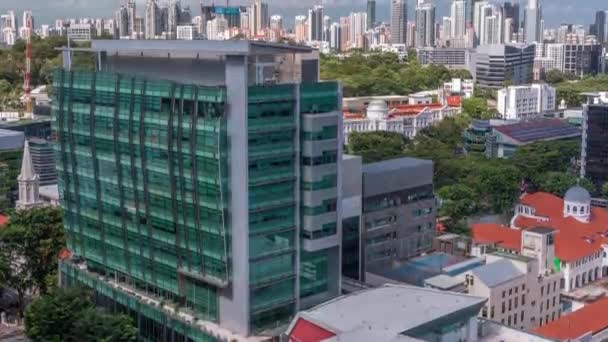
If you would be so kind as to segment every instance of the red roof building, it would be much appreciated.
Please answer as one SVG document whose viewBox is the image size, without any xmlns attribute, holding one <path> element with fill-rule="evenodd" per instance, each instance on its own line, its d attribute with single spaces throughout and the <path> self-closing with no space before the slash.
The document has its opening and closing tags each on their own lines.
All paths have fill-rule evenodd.
<svg viewBox="0 0 608 342">
<path fill-rule="evenodd" d="M 472 230 L 474 243 L 478 245 L 491 244 L 516 252 L 520 252 L 522 231 L 537 227 L 548 227 L 555 230 L 555 258 L 554 262 L 563 273 L 562 289 L 569 291 L 608 276 L 608 260 L 606 256 L 608 252 L 608 211 L 602 208 L 591 206 L 591 197 L 587 191 L 580 187 L 574 187 L 568 191 L 563 199 L 554 195 L 542 192 L 531 194 L 524 194 L 515 209 L 515 215 L 512 219 L 509 228 L 496 225 L 473 225 Z M 515 242 L 519 233 L 520 243 Z"/>
<path fill-rule="evenodd" d="M 608 334 L 608 298 L 603 298 L 576 311 L 533 331 L 541 336 L 559 341 L 570 341 L 587 340 L 592 341 L 591 337 L 595 337 L 600 334 Z"/>
<path fill-rule="evenodd" d="M 8 223 L 9 219 L 7 216 L 3 215 L 0 214 L 0 226 L 3 226 Z"/>
</svg>

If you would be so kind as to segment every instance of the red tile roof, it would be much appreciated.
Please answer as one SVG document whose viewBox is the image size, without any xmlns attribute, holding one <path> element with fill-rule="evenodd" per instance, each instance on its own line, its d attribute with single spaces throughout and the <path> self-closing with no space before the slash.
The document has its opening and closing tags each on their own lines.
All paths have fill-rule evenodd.
<svg viewBox="0 0 608 342">
<path fill-rule="evenodd" d="M 513 223 L 516 228 L 528 229 L 540 226 L 550 227 L 556 230 L 555 240 L 556 250 L 556 255 L 560 260 L 568 262 L 575 261 L 594 254 L 602 250 L 602 244 L 608 244 L 608 211 L 595 207 L 591 209 L 591 220 L 587 223 L 578 221 L 573 217 L 563 217 L 563 200 L 559 197 L 547 193 L 540 192 L 532 194 L 526 194 L 521 197 L 520 203 L 535 209 L 534 215 L 540 218 L 526 217 L 518 214 Z M 479 243 L 502 242 L 503 236 L 494 236 L 492 228 L 484 227 L 478 228 L 473 231 L 475 241 L 479 235 Z"/>
<path fill-rule="evenodd" d="M 453 107 L 460 107 L 462 102 L 462 100 L 461 96 L 453 95 L 455 96 L 447 96 L 446 98 L 448 106 Z"/>
<path fill-rule="evenodd" d="M 521 236 L 522 234 L 521 230 L 511 228 L 496 224 L 476 224 L 472 226 L 472 232 L 473 238 L 476 243 L 495 243 L 499 247 L 519 252 L 521 249 Z"/>
<path fill-rule="evenodd" d="M 426 109 L 435 109 L 435 110 L 443 108 L 443 105 L 439 103 L 435 103 L 431 104 L 416 104 L 412 105 L 408 104 L 403 104 L 392 106 L 393 112 L 392 110 L 391 115 L 398 116 L 407 116 L 416 115 Z"/>
<path fill-rule="evenodd" d="M 0 226 L 5 225 L 7 222 L 8 224 L 9 218 L 7 216 L 3 215 L 0 214 Z"/>
<path fill-rule="evenodd" d="M 61 249 L 58 254 L 58 258 L 61 260 L 65 260 L 69 259 L 72 255 L 72 253 L 69 249 L 64 247 L 64 248 Z"/>
<path fill-rule="evenodd" d="M 336 334 L 317 325 L 312 323 L 305 319 L 299 318 L 289 334 L 289 342 L 320 342 L 331 337 L 334 337 Z"/>
<path fill-rule="evenodd" d="M 561 341 L 572 340 L 580 337 L 588 333 L 596 334 L 608 328 L 608 298 L 603 298 L 574 312 L 535 330 L 534 332 L 539 335 L 552 339 L 556 339 Z"/>
</svg>

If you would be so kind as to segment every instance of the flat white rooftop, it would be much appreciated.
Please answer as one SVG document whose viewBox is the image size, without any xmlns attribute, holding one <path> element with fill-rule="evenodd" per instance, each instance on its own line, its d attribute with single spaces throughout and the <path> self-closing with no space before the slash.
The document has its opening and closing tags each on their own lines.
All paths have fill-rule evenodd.
<svg viewBox="0 0 608 342">
<path fill-rule="evenodd" d="M 406 334 L 411 330 L 452 314 L 470 312 L 475 316 L 487 299 L 458 293 L 453 293 L 412 286 L 387 284 L 381 287 L 362 291 L 340 297 L 298 314 L 303 318 L 320 326 L 339 333 L 340 337 L 347 333 L 356 336 L 356 332 L 363 333 L 365 330 L 365 336 L 389 336 L 396 339 L 398 334 Z"/>
</svg>

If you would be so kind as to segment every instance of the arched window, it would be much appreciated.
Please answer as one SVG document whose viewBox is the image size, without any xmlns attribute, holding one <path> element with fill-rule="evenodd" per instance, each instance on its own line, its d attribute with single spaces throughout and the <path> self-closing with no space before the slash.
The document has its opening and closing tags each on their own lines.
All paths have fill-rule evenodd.
<svg viewBox="0 0 608 342">
<path fill-rule="evenodd" d="M 581 214 L 585 214 L 586 213 L 585 208 L 586 207 L 582 206 L 580 208 L 580 212 Z"/>
<path fill-rule="evenodd" d="M 570 213 L 571 212 L 571 208 L 570 205 L 567 205 L 567 213 Z"/>
<path fill-rule="evenodd" d="M 574 214 L 578 214 L 578 207 L 574 206 L 573 208 L 573 212 Z"/>
</svg>

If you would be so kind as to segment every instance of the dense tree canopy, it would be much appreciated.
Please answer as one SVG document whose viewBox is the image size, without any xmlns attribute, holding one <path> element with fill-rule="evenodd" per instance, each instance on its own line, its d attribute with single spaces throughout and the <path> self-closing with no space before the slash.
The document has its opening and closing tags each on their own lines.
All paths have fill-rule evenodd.
<svg viewBox="0 0 608 342">
<path fill-rule="evenodd" d="M 321 79 L 336 79 L 344 82 L 344 97 L 383 95 L 405 95 L 419 91 L 438 88 L 445 82 L 454 77 L 471 76 L 465 71 L 451 71 L 444 66 L 422 66 L 418 64 L 415 58 L 410 58 L 408 62 L 402 63 L 397 54 L 387 53 L 374 53 L 368 54 L 354 53 L 346 57 L 340 57 L 325 55 L 321 56 Z"/>
<path fill-rule="evenodd" d="M 27 336 L 35 342 L 78 342 L 82 341 L 101 342 L 125 342 L 136 341 L 137 331 L 132 321 L 128 316 L 108 314 L 96 308 L 93 302 L 91 292 L 78 288 L 73 289 L 57 289 L 53 293 L 46 295 L 35 301 L 28 307 L 25 318 Z"/>
<path fill-rule="evenodd" d="M 560 83 L 555 84 L 557 92 L 557 100 L 558 102 L 564 99 L 569 106 L 579 106 L 584 102 L 585 98 L 580 94 L 584 92 L 601 91 L 608 91 L 608 75 L 605 74 L 592 77 L 585 78 L 581 80 L 565 80 Z"/>
<path fill-rule="evenodd" d="M 465 230 L 464 219 L 477 214 L 503 214 L 511 211 L 520 194 L 522 181 L 525 181 L 529 189 L 545 191 L 561 196 L 569 187 L 579 183 L 586 187 L 590 186 L 589 180 L 577 180 L 573 161 L 580 156 L 580 142 L 575 140 L 543 142 L 528 145 L 519 149 L 511 159 L 489 159 L 479 155 L 467 154 L 463 153 L 463 131 L 468 125 L 471 119 L 468 114 L 446 119 L 435 125 L 424 129 L 410 142 L 391 134 L 376 132 L 356 136 L 353 146 L 347 146 L 349 153 L 362 155 L 365 161 L 374 161 L 405 156 L 434 160 L 434 184 L 443 205 L 441 215 L 449 218 L 448 229 L 459 233 Z"/>
<path fill-rule="evenodd" d="M 57 268 L 57 257 L 59 252 L 65 245 L 65 237 L 62 222 L 61 209 L 46 207 L 27 210 L 21 210 L 13 213 L 8 224 L 0 231 L 1 257 L 11 268 L 4 268 L 2 277 L 4 281 L 3 286 L 12 288 L 17 291 L 19 295 L 20 309 L 22 309 L 26 294 L 37 293 L 44 294 L 56 284 Z"/>
</svg>

